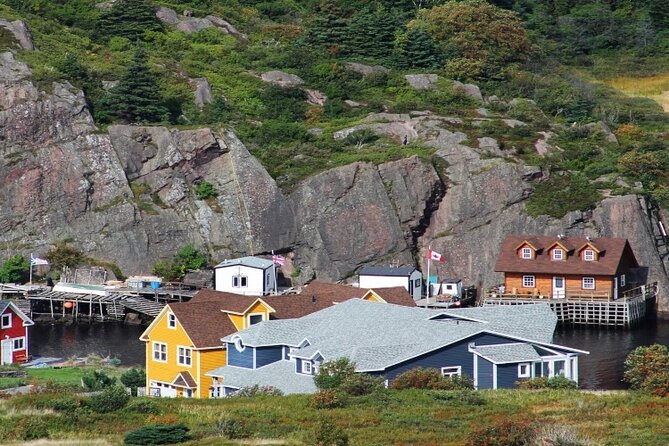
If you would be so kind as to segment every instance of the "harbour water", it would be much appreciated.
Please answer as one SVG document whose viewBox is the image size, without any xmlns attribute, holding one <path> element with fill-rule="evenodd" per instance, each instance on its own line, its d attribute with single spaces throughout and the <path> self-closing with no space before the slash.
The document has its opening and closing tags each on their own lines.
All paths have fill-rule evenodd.
<svg viewBox="0 0 669 446">
<path fill-rule="evenodd" d="M 636 347 L 656 343 L 669 345 L 669 320 L 649 319 L 633 329 L 613 329 L 572 326 L 559 327 L 554 338 L 555 343 L 589 351 L 590 355 L 580 358 L 580 384 L 585 389 L 619 389 L 625 387 L 622 381 L 624 360 L 628 353 Z M 31 328 L 30 341 L 31 354 L 35 356 L 68 358 L 85 356 L 92 353 L 102 356 L 118 357 L 125 366 L 143 366 L 145 359 L 144 343 L 138 339 L 146 327 L 124 325 L 120 323 L 110 322 L 106 323 L 65 325 L 39 325 Z"/>
</svg>

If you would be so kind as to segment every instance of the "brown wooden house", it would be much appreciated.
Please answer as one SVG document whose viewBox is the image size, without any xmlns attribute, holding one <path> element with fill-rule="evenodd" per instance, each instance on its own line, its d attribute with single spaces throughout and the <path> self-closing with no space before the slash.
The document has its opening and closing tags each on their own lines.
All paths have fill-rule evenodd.
<svg viewBox="0 0 669 446">
<path fill-rule="evenodd" d="M 509 235 L 503 242 L 495 267 L 495 271 L 504 273 L 504 286 L 500 294 L 529 295 L 546 298 L 585 297 L 616 299 L 623 296 L 623 292 L 639 285 L 639 265 L 627 240 L 619 238 L 590 238 L 582 237 Z"/>
</svg>

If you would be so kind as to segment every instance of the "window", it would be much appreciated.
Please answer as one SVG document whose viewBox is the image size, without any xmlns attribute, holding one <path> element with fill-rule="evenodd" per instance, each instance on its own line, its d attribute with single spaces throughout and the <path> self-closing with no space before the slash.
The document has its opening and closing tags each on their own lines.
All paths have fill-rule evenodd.
<svg viewBox="0 0 669 446">
<path fill-rule="evenodd" d="M 535 276 L 533 275 L 524 275 L 523 278 L 522 286 L 525 288 L 534 288 L 535 286 Z"/>
<path fill-rule="evenodd" d="M 563 260 L 564 256 L 564 252 L 563 250 L 559 248 L 555 248 L 552 253 L 553 253 L 553 260 L 559 261 Z"/>
<path fill-rule="evenodd" d="M 247 287 L 247 276 L 237 275 L 239 276 L 233 276 L 232 279 L 232 286 L 236 288 L 245 287 L 243 288 Z"/>
<path fill-rule="evenodd" d="M 521 257 L 524 259 L 532 259 L 532 249 L 528 247 L 524 247 L 521 251 Z"/>
<path fill-rule="evenodd" d="M 582 280 L 582 287 L 583 289 L 594 290 L 595 288 L 595 278 L 593 277 L 583 277 Z"/>
<path fill-rule="evenodd" d="M 11 314 L 4 314 L 2 315 L 1 324 L 1 328 L 11 328 L 12 326 L 12 318 Z"/>
<path fill-rule="evenodd" d="M 167 345 L 163 343 L 158 342 L 154 342 L 153 345 L 153 359 L 156 361 L 163 362 L 167 362 Z"/>
<path fill-rule="evenodd" d="M 25 348 L 25 337 L 21 337 L 13 339 L 13 350 L 15 351 L 20 350 L 24 350 Z"/>
<path fill-rule="evenodd" d="M 621 287 L 625 287 L 626 285 L 626 278 L 625 274 L 622 274 L 620 277 L 620 285 Z"/>
<path fill-rule="evenodd" d="M 583 257 L 584 261 L 594 261 L 595 259 L 595 253 L 594 251 L 590 249 L 587 249 L 583 251 Z"/>
<path fill-rule="evenodd" d="M 182 347 L 178 347 L 177 350 L 177 361 L 178 365 L 191 366 L 192 360 L 192 351 L 190 348 Z"/>
<path fill-rule="evenodd" d="M 245 346 L 241 338 L 239 337 L 238 337 L 234 340 L 234 344 L 235 348 L 238 352 L 240 352 L 244 351 L 245 347 Z"/>
<path fill-rule="evenodd" d="M 264 315 L 262 314 L 252 314 L 248 316 L 249 326 L 252 325 L 256 324 L 263 321 L 264 319 Z"/>
<path fill-rule="evenodd" d="M 304 361 L 302 363 L 302 373 L 307 374 L 312 374 L 312 365 L 310 362 Z"/>
<path fill-rule="evenodd" d="M 451 366 L 447 367 L 442 367 L 441 372 L 443 377 L 449 377 L 460 376 L 461 374 L 461 366 Z"/>
<path fill-rule="evenodd" d="M 421 286 L 420 279 L 415 279 L 414 282 L 414 287 L 419 288 Z"/>
<path fill-rule="evenodd" d="M 518 377 L 521 378 L 527 378 L 531 377 L 531 371 L 530 364 L 528 363 L 523 363 L 518 365 Z"/>
<path fill-rule="evenodd" d="M 168 317 L 168 327 L 173 329 L 176 328 L 176 318 L 174 314 L 169 314 Z"/>
</svg>

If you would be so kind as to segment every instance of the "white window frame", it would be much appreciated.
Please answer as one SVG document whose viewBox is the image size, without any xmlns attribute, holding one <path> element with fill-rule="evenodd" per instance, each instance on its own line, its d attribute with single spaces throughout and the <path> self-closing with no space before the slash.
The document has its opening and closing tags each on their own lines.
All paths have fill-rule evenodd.
<svg viewBox="0 0 669 446">
<path fill-rule="evenodd" d="M 586 261 L 595 261 L 595 251 L 591 249 L 585 249 L 583 252 L 583 260 Z"/>
<path fill-rule="evenodd" d="M 12 328 L 12 314 L 10 313 L 6 313 L 8 314 L 3 314 L 1 318 L 1 328 Z"/>
<path fill-rule="evenodd" d="M 595 277 L 587 276 L 589 277 L 582 277 L 582 289 L 587 290 L 595 290 L 596 288 L 596 281 Z M 589 285 L 587 287 L 586 285 L 586 281 L 587 281 Z M 589 284 L 590 282 L 591 280 L 591 285 Z"/>
<path fill-rule="evenodd" d="M 620 279 L 620 285 L 621 287 L 625 287 L 626 285 L 626 276 L 625 274 L 621 274 Z"/>
<path fill-rule="evenodd" d="M 168 315 L 167 322 L 168 328 L 172 329 L 176 329 L 177 324 L 176 323 L 176 317 L 174 314 L 170 313 Z"/>
<path fill-rule="evenodd" d="M 236 350 L 241 353 L 242 352 L 244 351 L 246 347 L 241 337 L 236 337 L 233 342 L 233 344 Z"/>
<path fill-rule="evenodd" d="M 518 377 L 521 378 L 530 378 L 531 376 L 531 367 L 532 367 L 531 363 L 521 363 L 519 364 L 518 365 Z M 525 371 L 522 370 L 525 369 Z"/>
<path fill-rule="evenodd" d="M 247 288 L 248 286 L 248 276 L 239 274 L 239 275 L 232 276 L 232 287 L 235 288 Z"/>
<path fill-rule="evenodd" d="M 183 346 L 177 346 L 177 364 L 182 366 L 191 367 L 192 365 L 192 348 Z"/>
<path fill-rule="evenodd" d="M 312 365 L 310 361 L 303 360 L 302 363 L 302 372 L 303 374 L 312 375 L 313 373 L 313 369 Z"/>
<path fill-rule="evenodd" d="M 560 248 L 554 248 L 552 252 L 552 259 L 556 261 L 560 261 L 564 260 L 564 250 Z"/>
<path fill-rule="evenodd" d="M 153 351 L 152 357 L 155 362 L 161 362 L 166 363 L 168 358 L 167 345 L 166 343 L 158 342 L 154 341 L 153 346 L 152 353 Z"/>
<path fill-rule="evenodd" d="M 522 278 L 522 287 L 525 288 L 535 288 L 536 284 L 536 277 L 533 275 L 523 275 Z"/>
<path fill-rule="evenodd" d="M 533 258 L 532 253 L 532 249 L 528 247 L 524 247 L 522 248 L 521 249 L 521 258 L 524 259 L 531 259 Z"/>
<path fill-rule="evenodd" d="M 247 315 L 247 323 L 248 327 L 250 327 L 255 324 L 252 324 L 251 321 L 251 317 L 254 316 L 261 316 L 261 320 L 260 322 L 265 321 L 265 314 L 263 313 L 251 313 Z M 256 322 L 256 324 L 259 323 L 259 322 Z"/>
<path fill-rule="evenodd" d="M 19 351 L 24 350 L 26 349 L 25 344 L 26 338 L 24 337 L 16 337 L 18 338 L 13 338 L 13 342 L 12 345 L 13 351 Z M 16 346 L 17 342 L 21 342 L 19 347 Z"/>
<path fill-rule="evenodd" d="M 441 372 L 442 376 L 447 377 L 461 376 L 461 371 L 462 367 L 460 366 L 447 366 L 441 368 Z"/>
</svg>

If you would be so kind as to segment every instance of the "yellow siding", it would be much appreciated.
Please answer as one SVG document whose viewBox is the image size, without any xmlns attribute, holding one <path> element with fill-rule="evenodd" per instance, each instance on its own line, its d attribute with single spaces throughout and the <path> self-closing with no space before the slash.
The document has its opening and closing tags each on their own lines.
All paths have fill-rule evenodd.
<svg viewBox="0 0 669 446">
<path fill-rule="evenodd" d="M 188 371 L 196 380 L 196 352 L 192 351 L 192 363 L 191 367 L 180 365 L 177 364 L 177 350 L 178 346 L 193 348 L 193 346 L 185 331 L 178 322 L 176 328 L 172 329 L 167 326 L 167 322 L 169 311 L 166 311 L 159 319 L 147 336 L 148 340 L 146 344 L 146 361 L 147 389 L 148 391 L 150 381 L 154 380 L 166 383 L 171 383 L 180 371 Z M 153 356 L 153 342 L 161 342 L 167 344 L 167 362 L 154 361 Z"/>
<path fill-rule="evenodd" d="M 199 379 L 194 376 L 194 378 L 198 380 L 199 384 L 198 390 L 199 394 L 197 396 L 201 398 L 209 398 L 209 389 L 213 382 L 211 377 L 204 375 L 208 372 L 217 368 L 225 366 L 227 363 L 227 351 L 222 348 L 221 349 L 211 350 L 203 350 L 198 352 L 199 354 L 200 365 Z"/>
<path fill-rule="evenodd" d="M 237 315 L 228 313 L 228 315 L 238 331 L 244 329 L 248 327 L 248 321 L 247 316 L 251 314 L 257 314 L 262 313 L 264 316 L 264 320 L 269 320 L 270 316 L 270 309 L 262 302 L 258 301 L 253 305 L 242 315 Z"/>
<path fill-rule="evenodd" d="M 379 297 L 377 294 L 370 290 L 370 291 L 366 293 L 363 297 L 363 300 L 365 300 L 373 302 L 386 303 L 386 301 Z"/>
<path fill-rule="evenodd" d="M 245 324 L 244 323 L 245 317 L 241 315 L 237 315 L 228 313 L 228 315 L 238 331 L 243 329 L 245 328 Z"/>
</svg>

